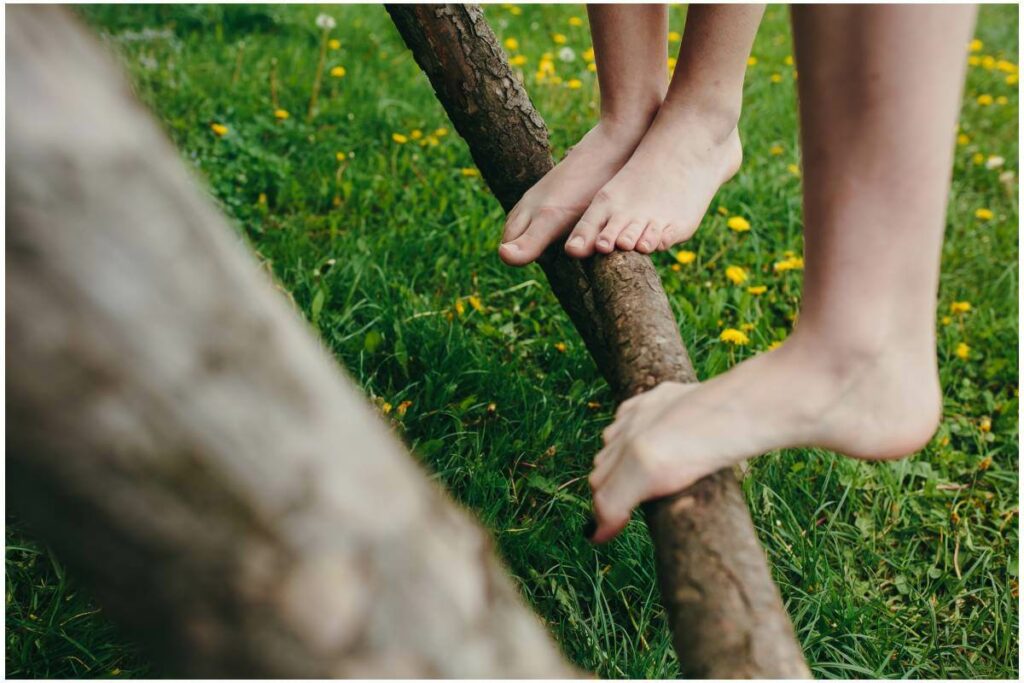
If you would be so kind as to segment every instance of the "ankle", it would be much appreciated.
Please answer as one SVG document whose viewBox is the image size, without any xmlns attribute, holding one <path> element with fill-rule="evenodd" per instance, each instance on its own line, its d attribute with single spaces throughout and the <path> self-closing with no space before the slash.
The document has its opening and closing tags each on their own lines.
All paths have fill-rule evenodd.
<svg viewBox="0 0 1024 683">
<path fill-rule="evenodd" d="M 740 103 L 697 95 L 678 95 L 674 98 L 670 93 L 659 111 L 659 117 L 673 118 L 685 122 L 688 127 L 696 125 L 707 131 L 711 140 L 719 144 L 725 143 L 734 135 L 737 129 L 741 110 Z"/>
<path fill-rule="evenodd" d="M 867 371 L 883 366 L 904 368 L 915 373 L 935 371 L 938 366 L 934 339 L 931 335 L 891 331 L 880 325 L 859 331 L 823 329 L 811 324 L 799 324 L 786 345 L 794 354 L 838 379 L 856 377 Z"/>
<path fill-rule="evenodd" d="M 613 135 L 623 137 L 642 137 L 656 117 L 663 101 L 663 94 L 653 93 L 647 97 L 637 97 L 627 105 L 618 105 L 602 102 L 602 108 L 599 125 Z"/>
</svg>

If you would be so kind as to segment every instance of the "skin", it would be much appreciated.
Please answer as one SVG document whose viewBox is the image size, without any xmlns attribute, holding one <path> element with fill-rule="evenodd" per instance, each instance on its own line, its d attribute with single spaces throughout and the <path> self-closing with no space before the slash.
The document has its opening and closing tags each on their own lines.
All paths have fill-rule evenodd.
<svg viewBox="0 0 1024 683">
<path fill-rule="evenodd" d="M 743 74 L 764 5 L 691 5 L 672 83 L 667 84 L 667 7 L 663 5 L 588 5 L 601 97 L 601 120 L 570 153 L 523 197 L 508 217 L 498 255 L 509 265 L 522 266 L 535 260 L 548 245 L 573 231 L 565 251 L 578 259 L 600 251 L 635 248 L 647 253 L 692 236 L 717 188 L 737 171 L 742 156 L 736 127 L 742 94 Z"/>
<path fill-rule="evenodd" d="M 587 208 L 596 193 L 626 162 L 648 129 L 665 97 L 668 86 L 667 57 L 668 9 L 666 5 L 587 5 L 601 95 L 600 121 L 572 149 L 564 159 L 527 192 L 508 215 L 499 252 L 499 257 L 509 265 L 522 266 L 534 261 L 550 243 L 568 232 Z"/>
<path fill-rule="evenodd" d="M 621 405 L 590 476 L 597 526 L 592 540 L 603 543 L 618 534 L 639 502 L 678 491 L 717 470 L 777 448 L 817 446 L 862 459 L 889 459 L 907 456 L 928 443 L 942 415 L 937 369 L 935 319 L 941 249 L 957 119 L 964 78 L 966 46 L 972 33 L 975 9 L 968 6 L 801 6 L 793 7 L 804 163 L 805 275 L 799 325 L 782 347 L 751 359 L 701 385 L 664 384 Z"/>
</svg>

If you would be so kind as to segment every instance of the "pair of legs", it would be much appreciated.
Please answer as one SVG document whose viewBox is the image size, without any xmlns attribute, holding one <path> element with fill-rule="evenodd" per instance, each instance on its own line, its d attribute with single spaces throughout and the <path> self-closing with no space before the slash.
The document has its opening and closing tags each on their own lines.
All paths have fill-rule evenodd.
<svg viewBox="0 0 1024 683">
<path fill-rule="evenodd" d="M 677 491 L 714 471 L 776 448 L 819 446 L 869 460 L 906 456 L 928 443 L 941 416 L 941 394 L 937 376 L 935 316 L 941 246 L 957 117 L 975 8 L 964 6 L 804 6 L 792 7 L 799 89 L 804 173 L 805 264 L 804 292 L 797 329 L 781 347 L 753 358 L 701 385 L 666 384 L 622 404 L 614 423 L 605 431 L 605 448 L 597 455 L 591 477 L 597 526 L 592 540 L 603 543 L 619 533 L 637 503 Z"/>
<path fill-rule="evenodd" d="M 580 258 L 617 249 L 650 253 L 689 238 L 695 232 L 716 190 L 739 170 L 741 150 L 737 129 L 746 64 L 764 5 L 690 5 L 674 76 L 668 83 L 667 54 L 668 14 L 667 5 L 592 5 L 588 7 L 601 93 L 601 120 L 552 171 L 533 187 L 509 214 L 499 254 L 508 265 L 524 265 L 536 259 L 548 245 L 567 236 L 566 252 Z"/>
</svg>

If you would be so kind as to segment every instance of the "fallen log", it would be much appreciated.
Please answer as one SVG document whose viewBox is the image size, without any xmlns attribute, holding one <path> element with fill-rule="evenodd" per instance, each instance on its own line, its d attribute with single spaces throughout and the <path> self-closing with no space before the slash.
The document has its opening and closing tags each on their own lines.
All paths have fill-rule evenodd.
<svg viewBox="0 0 1024 683">
<path fill-rule="evenodd" d="M 106 611 L 153 654 L 164 674 L 205 678 L 300 677 L 552 678 L 577 676 L 517 592 L 482 529 L 433 485 L 266 277 L 208 197 L 201 192 L 167 138 L 134 98 L 122 74 L 66 10 L 21 5 L 7 11 L 7 177 L 6 276 L 7 428 L 6 493 L 14 508 L 96 594 Z"/>
<path fill-rule="evenodd" d="M 660 585 L 683 675 L 700 678 L 807 678 L 809 672 L 756 534 L 733 470 L 722 470 L 673 496 L 643 505 L 654 544 Z M 385 5 L 398 30 L 469 149 L 487 184 L 506 212 L 553 166 L 546 128 L 477 5 Z M 582 261 L 569 259 L 556 244 L 539 260 L 556 296 L 576 326 L 599 369 L 621 400 L 665 381 L 696 382 L 696 377 L 656 271 L 647 255 L 619 252 Z"/>
</svg>

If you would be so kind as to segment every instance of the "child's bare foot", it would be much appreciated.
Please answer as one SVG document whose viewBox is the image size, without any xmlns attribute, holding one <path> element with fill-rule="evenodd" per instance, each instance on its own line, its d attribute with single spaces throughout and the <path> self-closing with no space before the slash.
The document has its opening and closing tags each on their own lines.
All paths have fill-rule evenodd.
<svg viewBox="0 0 1024 683">
<path fill-rule="evenodd" d="M 621 404 L 614 423 L 605 430 L 605 448 L 597 455 L 590 479 L 597 525 L 593 540 L 600 543 L 611 539 L 626 525 L 632 509 L 640 502 L 679 491 L 714 471 L 778 448 L 820 446 L 862 459 L 890 459 L 908 455 L 923 447 L 933 434 L 941 415 L 941 399 L 933 342 L 841 350 L 823 346 L 822 340 L 795 332 L 782 347 L 746 361 L 701 385 L 665 384 Z"/>
<path fill-rule="evenodd" d="M 622 169 L 598 191 L 590 206 L 576 225 L 566 244 L 566 251 L 573 257 L 587 257 L 595 252 L 608 253 L 617 248 L 651 253 L 690 238 L 696 230 L 718 188 L 735 174 L 741 164 L 742 154 L 735 115 L 701 112 L 689 107 L 672 106 L 666 102 L 636 150 Z"/>
<path fill-rule="evenodd" d="M 639 117 L 634 121 L 622 123 L 601 122 L 585 135 L 559 163 L 525 194 L 509 214 L 498 254 L 505 263 L 515 266 L 525 265 L 535 260 L 549 244 L 568 232 L 588 207 L 595 194 L 627 161 L 648 128 L 650 118 Z"/>
</svg>

